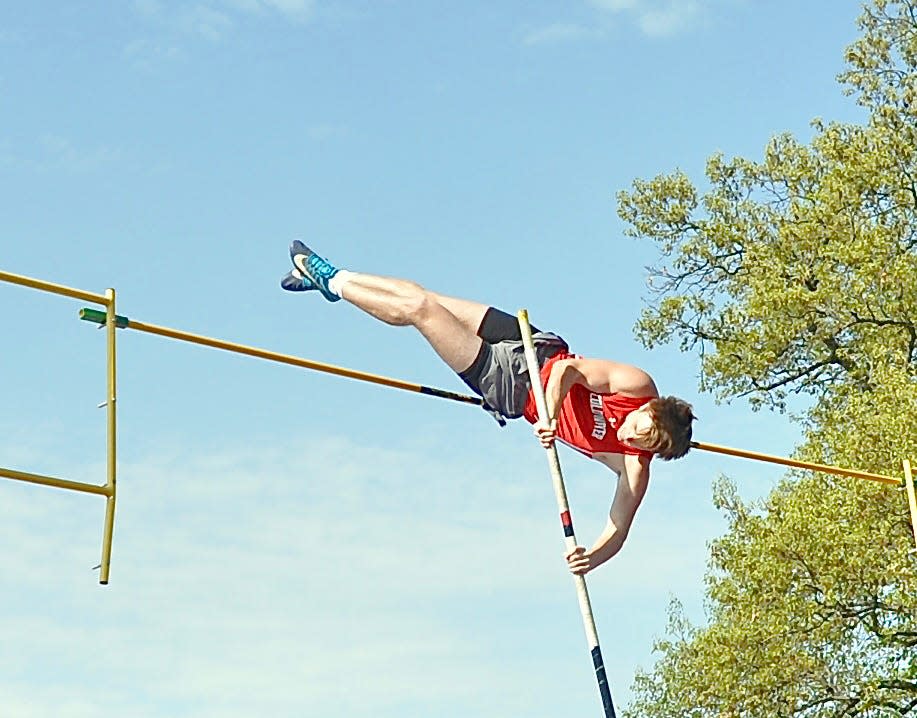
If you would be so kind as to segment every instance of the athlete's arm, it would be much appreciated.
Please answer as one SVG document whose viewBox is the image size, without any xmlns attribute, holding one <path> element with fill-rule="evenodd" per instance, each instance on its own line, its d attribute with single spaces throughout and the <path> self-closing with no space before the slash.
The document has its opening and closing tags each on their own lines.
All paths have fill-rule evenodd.
<svg viewBox="0 0 917 718">
<path fill-rule="evenodd" d="M 643 370 L 635 366 L 604 359 L 580 358 L 558 360 L 552 367 L 552 378 L 556 371 L 558 383 L 566 384 L 568 389 L 574 384 L 581 384 L 598 393 L 609 393 L 632 394 L 640 397 L 657 393 L 652 378 Z"/>
<path fill-rule="evenodd" d="M 614 498 L 609 513 L 609 519 L 604 529 L 590 549 L 579 545 L 565 556 L 572 573 L 582 575 L 605 562 L 619 552 L 627 537 L 635 515 L 648 487 L 650 458 L 642 455 L 624 455 L 624 469 L 619 476 Z"/>
</svg>

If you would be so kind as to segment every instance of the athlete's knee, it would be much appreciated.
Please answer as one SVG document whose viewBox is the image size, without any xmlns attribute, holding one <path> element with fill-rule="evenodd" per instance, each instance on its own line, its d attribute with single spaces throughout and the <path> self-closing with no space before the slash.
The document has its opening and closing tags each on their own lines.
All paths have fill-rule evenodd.
<svg viewBox="0 0 917 718">
<path fill-rule="evenodd" d="M 417 283 L 405 280 L 398 287 L 397 295 L 390 304 L 392 323 L 402 325 L 416 325 L 422 323 L 432 312 L 436 303 L 435 295 Z"/>
<path fill-rule="evenodd" d="M 430 292 L 418 284 L 413 283 L 405 293 L 403 300 L 403 310 L 406 318 L 413 324 L 422 323 L 439 307 L 434 293 Z"/>
</svg>

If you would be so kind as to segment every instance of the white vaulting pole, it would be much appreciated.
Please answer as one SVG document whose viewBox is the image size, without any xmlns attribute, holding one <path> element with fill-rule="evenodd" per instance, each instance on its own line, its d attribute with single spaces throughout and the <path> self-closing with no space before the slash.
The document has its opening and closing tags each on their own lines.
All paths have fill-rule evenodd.
<svg viewBox="0 0 917 718">
<path fill-rule="evenodd" d="M 573 575 L 586 635 L 594 666 L 600 694 L 606 718 L 617 718 L 612 701 L 585 579 L 580 575 Z M 535 352 L 531 328 L 528 319 L 527 310 L 521 309 L 517 316 L 522 336 L 529 375 L 539 417 L 544 420 L 551 420 L 548 416 L 545 395 L 541 380 L 540 366 Z M 577 546 L 564 483 L 556 447 L 553 445 L 546 450 L 565 539 L 565 545 L 568 552 Z"/>
</svg>

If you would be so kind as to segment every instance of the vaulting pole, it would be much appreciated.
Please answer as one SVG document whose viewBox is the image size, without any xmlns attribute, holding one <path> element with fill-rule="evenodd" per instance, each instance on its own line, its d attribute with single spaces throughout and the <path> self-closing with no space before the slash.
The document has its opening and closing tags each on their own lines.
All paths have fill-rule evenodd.
<svg viewBox="0 0 917 718">
<path fill-rule="evenodd" d="M 584 576 L 573 575 L 588 645 L 590 650 L 606 718 L 616 718 L 606 674 L 589 597 Z M 541 381 L 540 368 L 534 347 L 527 311 L 523 309 L 518 312 L 518 320 L 522 335 L 529 375 L 539 415 L 543 420 L 549 420 L 544 391 Z M 565 538 L 565 545 L 568 552 L 577 546 L 564 483 L 556 447 L 552 445 L 546 451 Z"/>
</svg>

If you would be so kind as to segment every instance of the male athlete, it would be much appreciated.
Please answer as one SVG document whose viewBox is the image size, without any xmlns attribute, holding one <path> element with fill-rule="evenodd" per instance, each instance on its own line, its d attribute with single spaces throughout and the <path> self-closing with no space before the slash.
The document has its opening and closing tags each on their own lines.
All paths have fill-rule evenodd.
<svg viewBox="0 0 917 718">
<path fill-rule="evenodd" d="M 487 305 L 437 294 L 412 281 L 340 270 L 296 239 L 289 248 L 294 269 L 282 278 L 280 286 L 289 291 L 319 291 L 329 302 L 344 300 L 391 326 L 414 326 L 449 367 L 483 400 L 486 409 L 510 419 L 523 416 L 535 426 L 535 434 L 547 449 L 557 439 L 613 470 L 619 478 L 606 526 L 590 549 L 579 546 L 565 555 L 570 571 L 580 576 L 607 561 L 621 549 L 648 485 L 650 461 L 655 454 L 665 461 L 683 457 L 690 447 L 693 416 L 690 404 L 674 397 L 661 398 L 650 375 L 637 367 L 601 359 L 587 359 L 571 353 L 565 341 L 557 335 L 532 328 L 550 420 L 539 420 L 529 379 L 520 330 L 516 318 Z"/>
</svg>

